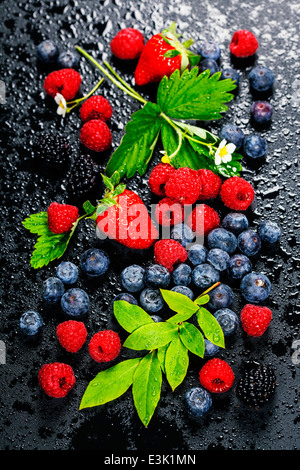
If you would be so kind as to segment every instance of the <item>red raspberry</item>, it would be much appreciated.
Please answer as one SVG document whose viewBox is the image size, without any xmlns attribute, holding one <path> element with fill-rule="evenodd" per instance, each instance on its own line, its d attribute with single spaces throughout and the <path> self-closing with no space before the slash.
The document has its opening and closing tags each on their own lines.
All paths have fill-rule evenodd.
<svg viewBox="0 0 300 470">
<path fill-rule="evenodd" d="M 156 242 L 154 248 L 154 252 L 155 262 L 166 267 L 171 273 L 175 267 L 179 264 L 184 262 L 187 258 L 187 252 L 185 248 L 181 244 L 175 240 L 171 239 L 163 239 Z"/>
<path fill-rule="evenodd" d="M 97 119 L 93 119 L 85 123 L 82 128 L 80 132 L 80 139 L 81 143 L 91 150 L 97 152 L 101 152 L 109 149 L 111 145 L 112 141 L 112 137 L 111 132 L 106 123 L 102 121 Z"/>
<path fill-rule="evenodd" d="M 272 311 L 268 308 L 263 306 L 259 306 L 250 304 L 246 304 L 243 308 L 241 312 L 241 318 L 242 326 L 245 332 L 250 336 L 258 337 L 262 335 L 266 330 L 271 322 L 272 316 Z"/>
<path fill-rule="evenodd" d="M 113 110 L 108 100 L 102 96 L 98 95 L 94 95 L 87 99 L 82 105 L 80 111 L 80 116 L 83 122 L 87 122 L 87 121 L 95 119 L 99 119 L 106 122 L 111 118 Z"/>
<path fill-rule="evenodd" d="M 70 352 L 75 353 L 79 351 L 85 342 L 87 337 L 87 331 L 85 326 L 83 322 L 72 320 L 68 320 L 61 323 L 57 326 L 56 331 L 57 337 L 59 342 L 63 348 Z"/>
<path fill-rule="evenodd" d="M 148 181 L 148 185 L 151 191 L 156 195 L 161 196 L 165 196 L 165 185 L 169 178 L 176 170 L 174 167 L 169 164 L 165 163 L 158 163 L 153 169 L 151 173 Z"/>
<path fill-rule="evenodd" d="M 165 194 L 170 198 L 174 199 L 182 204 L 194 204 L 197 200 L 201 191 L 201 184 L 196 171 L 191 169 L 187 167 L 183 167 L 177 169 L 170 177 L 166 183 L 165 188 Z"/>
<path fill-rule="evenodd" d="M 214 358 L 207 361 L 200 371 L 199 376 L 200 383 L 209 391 L 213 393 L 221 393 L 225 392 L 229 390 L 233 384 L 235 377 L 232 369 L 227 362 L 218 358 Z"/>
<path fill-rule="evenodd" d="M 242 178 L 236 176 L 228 179 L 223 183 L 221 189 L 220 193 L 222 201 L 228 208 L 239 211 L 247 210 L 253 201 L 255 196 L 254 190 L 251 184 Z"/>
<path fill-rule="evenodd" d="M 169 198 L 165 197 L 156 205 L 155 214 L 156 219 L 160 225 L 165 226 L 172 226 L 178 224 L 182 222 L 184 217 L 184 209 L 182 205 L 175 201 Z"/>
<path fill-rule="evenodd" d="M 201 185 L 201 191 L 198 200 L 203 200 L 214 199 L 219 195 L 222 183 L 221 178 L 212 171 L 207 169 L 201 169 L 197 171 L 197 172 Z"/>
<path fill-rule="evenodd" d="M 114 359 L 119 355 L 121 347 L 121 342 L 118 334 L 111 330 L 104 330 L 94 334 L 89 343 L 89 352 L 91 356 L 95 361 L 100 362 L 106 362 L 110 361 Z"/>
<path fill-rule="evenodd" d="M 117 33 L 117 34 L 112 40 L 110 45 L 112 53 L 118 58 L 124 60 L 133 60 L 139 58 L 144 47 L 144 37 L 142 33 L 138 30 L 133 28 L 125 28 Z"/>
<path fill-rule="evenodd" d="M 44 82 L 44 86 L 45 92 L 49 95 L 54 98 L 57 93 L 59 93 L 63 95 L 66 101 L 72 100 L 77 94 L 79 90 L 81 83 L 81 76 L 76 70 L 69 68 L 64 69 L 56 70 L 49 74 L 46 78 Z"/>
<path fill-rule="evenodd" d="M 259 46 L 258 42 L 254 34 L 247 30 L 237 30 L 233 35 L 229 47 L 232 54 L 237 57 L 241 58 L 245 58 L 254 55 Z"/>
<path fill-rule="evenodd" d="M 48 396 L 56 398 L 61 398 L 66 396 L 74 386 L 76 381 L 74 373 L 72 368 L 70 365 L 58 362 L 44 364 L 41 368 L 38 375 L 38 380 L 41 387 Z"/>
<path fill-rule="evenodd" d="M 197 236 L 206 236 L 212 230 L 220 226 L 220 219 L 218 214 L 216 210 L 205 204 L 198 204 L 187 217 L 187 224 L 195 234 Z"/>
<path fill-rule="evenodd" d="M 79 218 L 79 212 L 78 207 L 66 204 L 61 204 L 56 202 L 52 202 L 49 207 L 47 212 L 48 216 L 48 226 L 51 232 L 58 234 L 69 232 L 72 228 L 74 222 Z"/>
</svg>

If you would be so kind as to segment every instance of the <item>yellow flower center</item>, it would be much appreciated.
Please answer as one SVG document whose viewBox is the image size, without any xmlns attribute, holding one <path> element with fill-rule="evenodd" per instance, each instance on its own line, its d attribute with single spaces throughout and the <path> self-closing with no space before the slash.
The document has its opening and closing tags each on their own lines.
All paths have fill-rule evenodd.
<svg viewBox="0 0 300 470">
<path fill-rule="evenodd" d="M 227 151 L 226 147 L 224 147 L 220 149 L 219 154 L 221 158 L 227 155 L 228 151 Z"/>
</svg>

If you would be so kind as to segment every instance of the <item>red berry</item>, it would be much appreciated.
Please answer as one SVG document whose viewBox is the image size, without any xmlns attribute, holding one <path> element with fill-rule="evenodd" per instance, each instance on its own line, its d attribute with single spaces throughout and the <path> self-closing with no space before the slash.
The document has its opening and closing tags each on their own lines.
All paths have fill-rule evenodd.
<svg viewBox="0 0 300 470">
<path fill-rule="evenodd" d="M 87 337 L 87 331 L 85 326 L 83 322 L 72 320 L 68 320 L 61 323 L 57 326 L 56 331 L 57 337 L 59 342 L 63 348 L 70 352 L 75 353 L 79 351 L 85 342 Z"/>
<path fill-rule="evenodd" d="M 241 318 L 242 326 L 245 332 L 250 336 L 259 337 L 265 332 L 269 325 L 271 321 L 272 317 L 272 311 L 267 307 L 254 305 L 250 304 L 246 304 L 243 308 L 241 312 Z"/>
<path fill-rule="evenodd" d="M 58 362 L 53 362 L 55 363 L 44 364 L 40 370 L 38 376 L 38 380 L 41 387 L 48 396 L 57 398 L 61 398 L 66 396 L 74 386 L 76 381 L 75 376 L 73 370 L 70 365 Z"/>
<path fill-rule="evenodd" d="M 235 377 L 232 369 L 227 362 L 218 358 L 214 358 L 207 361 L 200 371 L 199 376 L 200 383 L 209 391 L 213 393 L 221 393 L 225 392 L 229 390 L 233 384 Z"/>
<path fill-rule="evenodd" d="M 108 100 L 102 96 L 98 95 L 94 95 L 87 99 L 82 105 L 80 111 L 80 116 L 83 122 L 87 122 L 87 121 L 95 119 L 99 119 L 106 122 L 111 118 L 113 110 Z"/>
<path fill-rule="evenodd" d="M 111 132 L 106 123 L 100 120 L 96 119 L 92 119 L 84 124 L 80 132 L 80 140 L 82 144 L 89 149 L 96 152 L 102 152 L 109 149 L 111 145 L 112 141 L 112 137 Z"/>
<path fill-rule="evenodd" d="M 168 197 L 173 199 L 182 204 L 194 204 L 197 200 L 201 191 L 201 184 L 196 171 L 191 169 L 187 167 L 183 167 L 177 169 L 170 177 L 166 183 L 165 188 L 165 193 Z"/>
<path fill-rule="evenodd" d="M 125 28 L 118 32 L 116 36 L 112 40 L 110 45 L 112 53 L 118 58 L 124 60 L 133 60 L 139 58 L 144 47 L 144 37 L 142 33 L 138 30 L 133 28 Z"/>
<path fill-rule="evenodd" d="M 237 57 L 241 58 L 245 58 L 254 55 L 259 46 L 258 42 L 254 34 L 247 30 L 237 30 L 233 35 L 229 47 L 232 54 Z"/>
<path fill-rule="evenodd" d="M 49 74 L 46 78 L 44 82 L 44 88 L 47 94 L 54 98 L 57 93 L 59 93 L 63 95 L 66 101 L 72 100 L 77 94 L 79 90 L 81 83 L 81 76 L 76 70 L 69 68 L 64 69 L 56 70 Z"/>
<path fill-rule="evenodd" d="M 182 222 L 184 217 L 184 209 L 182 205 L 175 201 L 169 198 L 165 197 L 156 205 L 155 214 L 156 219 L 160 225 L 165 226 L 172 226 L 178 224 Z"/>
<path fill-rule="evenodd" d="M 236 176 L 228 179 L 224 182 L 221 188 L 220 194 L 223 202 L 228 208 L 235 210 L 241 211 L 248 209 L 248 208 L 254 200 L 255 194 L 254 190 L 251 184 L 242 178 Z"/>
<path fill-rule="evenodd" d="M 119 355 L 121 347 L 121 342 L 118 334 L 111 330 L 103 330 L 93 335 L 89 343 L 89 352 L 92 358 L 97 362 L 108 362 L 114 359 Z"/>
<path fill-rule="evenodd" d="M 206 236 L 212 230 L 219 227 L 220 223 L 220 219 L 218 214 L 216 210 L 205 204 L 198 204 L 187 217 L 187 224 L 195 234 L 197 236 Z"/>
<path fill-rule="evenodd" d="M 52 202 L 49 207 L 47 212 L 48 216 L 48 226 L 51 232 L 58 234 L 69 232 L 72 228 L 74 221 L 75 223 L 79 216 L 79 211 L 77 207 L 72 205 L 62 204 L 56 202 Z"/>
<path fill-rule="evenodd" d="M 207 169 L 201 169 L 197 171 L 197 172 L 201 185 L 201 191 L 198 200 L 203 200 L 214 199 L 219 195 L 222 183 L 221 178 L 212 171 Z"/>
<path fill-rule="evenodd" d="M 171 273 L 175 267 L 179 264 L 184 262 L 187 258 L 187 252 L 185 248 L 181 244 L 175 240 L 171 239 L 163 239 L 156 242 L 154 248 L 154 252 L 155 262 L 166 267 Z"/>
<path fill-rule="evenodd" d="M 165 185 L 170 177 L 176 170 L 174 167 L 169 164 L 165 163 L 158 163 L 153 169 L 151 173 L 148 181 L 148 185 L 151 191 L 155 194 L 159 196 L 165 196 Z"/>
</svg>

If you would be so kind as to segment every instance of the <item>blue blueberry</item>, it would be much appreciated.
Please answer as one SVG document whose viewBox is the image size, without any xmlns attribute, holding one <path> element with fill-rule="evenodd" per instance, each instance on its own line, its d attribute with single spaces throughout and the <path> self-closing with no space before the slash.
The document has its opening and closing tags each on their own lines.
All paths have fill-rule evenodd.
<svg viewBox="0 0 300 470">
<path fill-rule="evenodd" d="M 236 250 L 237 246 L 237 239 L 235 235 L 231 232 L 223 228 L 216 228 L 211 231 L 208 235 L 207 239 L 208 241 L 208 245 L 210 249 L 217 248 L 221 249 L 225 251 L 230 254 Z"/>
<path fill-rule="evenodd" d="M 69 68 L 78 69 L 79 65 L 79 58 L 77 54 L 72 51 L 65 51 L 61 53 L 60 53 L 58 57 L 57 62 L 58 67 L 62 69 L 65 68 Z"/>
<path fill-rule="evenodd" d="M 210 393 L 206 390 L 200 387 L 194 387 L 185 393 L 184 399 L 186 408 L 189 415 L 194 418 L 198 418 L 202 416 L 208 412 L 212 405 L 212 401 Z"/>
<path fill-rule="evenodd" d="M 214 316 L 218 322 L 223 332 L 225 338 L 226 337 L 232 335 L 237 329 L 239 324 L 239 320 L 238 317 L 235 312 L 228 308 L 221 308 L 214 313 Z"/>
<path fill-rule="evenodd" d="M 248 302 L 255 303 L 259 303 L 267 299 L 270 294 L 271 290 L 271 283 L 268 277 L 261 273 L 247 273 L 242 279 L 240 286 L 241 292 L 243 296 Z"/>
<path fill-rule="evenodd" d="M 247 229 L 239 234 L 238 237 L 238 247 L 241 252 L 247 256 L 253 256 L 257 254 L 260 250 L 261 248 L 261 241 L 260 237 L 257 232 L 251 229 Z"/>
<path fill-rule="evenodd" d="M 235 81 L 235 84 L 238 85 L 240 80 L 240 76 L 238 71 L 234 69 L 229 67 L 222 70 L 221 76 L 220 78 L 221 80 L 228 79 Z"/>
<path fill-rule="evenodd" d="M 189 226 L 185 224 L 175 224 L 171 231 L 170 238 L 175 240 L 185 247 L 189 244 L 192 243 L 195 237 L 193 232 Z"/>
<path fill-rule="evenodd" d="M 194 244 L 189 248 L 188 253 L 188 258 L 191 263 L 195 266 L 199 265 L 200 264 L 205 263 L 207 256 L 207 248 L 200 244 Z"/>
<path fill-rule="evenodd" d="M 61 306 L 64 312 L 68 315 L 74 317 L 81 316 L 87 313 L 89 309 L 90 305 L 90 300 L 88 295 L 83 289 L 77 288 L 71 288 L 65 292 L 61 299 Z"/>
<path fill-rule="evenodd" d="M 109 267 L 110 263 L 110 259 L 106 252 L 100 249 L 92 248 L 85 251 L 82 256 L 81 261 L 81 269 L 87 276 L 92 277 L 96 277 L 103 276 L 107 271 Z"/>
<path fill-rule="evenodd" d="M 182 286 L 178 285 L 176 286 L 174 286 L 171 290 L 175 292 L 181 293 L 181 294 L 185 295 L 192 300 L 194 300 L 194 294 L 192 290 L 188 287 L 183 285 Z"/>
<path fill-rule="evenodd" d="M 121 282 L 124 288 L 129 292 L 135 293 L 136 292 L 140 292 L 145 286 L 144 278 L 145 270 L 141 266 L 134 264 L 125 268 L 121 273 Z"/>
<path fill-rule="evenodd" d="M 64 293 L 65 290 L 63 282 L 58 278 L 56 277 L 51 277 L 45 280 L 43 284 L 43 297 L 46 302 L 51 303 L 55 303 L 59 301 Z"/>
<path fill-rule="evenodd" d="M 204 338 L 205 346 L 204 356 L 206 356 L 210 357 L 214 356 L 219 352 L 220 348 L 219 346 L 213 343 L 206 338 Z"/>
<path fill-rule="evenodd" d="M 57 45 L 51 40 L 45 40 L 38 45 L 36 49 L 37 56 L 38 60 L 44 63 L 51 64 L 55 63 L 57 59 L 59 54 L 59 50 Z"/>
<path fill-rule="evenodd" d="M 202 59 L 198 65 L 199 73 L 201 73 L 209 69 L 210 71 L 210 77 L 219 71 L 219 67 L 216 61 L 212 59 Z"/>
<path fill-rule="evenodd" d="M 195 267 L 193 271 L 192 272 L 192 280 L 195 285 L 200 288 L 204 290 L 211 286 L 220 280 L 220 273 L 214 267 L 207 263 L 203 263 Z"/>
<path fill-rule="evenodd" d="M 164 302 L 163 298 L 159 289 L 148 287 L 143 290 L 140 295 L 140 304 L 142 308 L 146 311 L 150 313 L 155 313 L 159 311 L 163 308 L 165 303 Z"/>
<path fill-rule="evenodd" d="M 269 102 L 265 101 L 258 101 L 251 104 L 250 113 L 252 119 L 255 124 L 257 124 L 261 125 L 270 123 L 272 117 L 273 109 L 272 105 Z"/>
<path fill-rule="evenodd" d="M 177 285 L 181 285 L 188 286 L 191 282 L 192 280 L 191 275 L 192 273 L 192 269 L 188 264 L 182 263 L 176 267 L 172 273 L 172 279 L 174 284 Z"/>
<path fill-rule="evenodd" d="M 230 258 L 227 270 L 229 276 L 233 279 L 240 279 L 243 277 L 252 270 L 252 263 L 249 258 L 245 255 L 241 254 L 236 254 L 231 257 Z"/>
<path fill-rule="evenodd" d="M 61 262 L 57 268 L 56 269 L 56 274 L 57 276 L 63 283 L 68 285 L 76 283 L 76 282 L 78 278 L 78 268 L 75 264 L 71 262 L 65 261 L 66 262 Z"/>
<path fill-rule="evenodd" d="M 171 275 L 166 267 L 163 266 L 158 264 L 153 264 L 145 268 L 144 279 L 145 284 L 148 286 L 156 288 L 167 288 L 169 285 L 171 281 Z"/>
<path fill-rule="evenodd" d="M 22 314 L 19 321 L 19 325 L 22 332 L 27 335 L 32 336 L 37 334 L 41 329 L 44 324 L 43 320 L 40 314 L 37 312 L 31 310 Z"/>
<path fill-rule="evenodd" d="M 113 299 L 113 303 L 116 301 L 121 300 L 125 301 L 133 305 L 138 305 L 138 302 L 134 296 L 129 293 L 120 293 Z"/>
<path fill-rule="evenodd" d="M 223 308 L 228 308 L 232 305 L 234 298 L 234 294 L 232 290 L 228 285 L 221 283 L 211 291 L 210 290 L 209 295 L 210 299 L 208 303 L 208 307 L 214 310 L 217 310 Z"/>
<path fill-rule="evenodd" d="M 226 270 L 227 267 L 229 262 L 230 256 L 227 252 L 223 250 L 218 248 L 214 248 L 214 249 L 209 250 L 207 257 L 207 262 L 213 266 L 217 271 L 222 271 Z"/>
<path fill-rule="evenodd" d="M 267 143 L 265 139 L 265 138 L 258 134 L 252 134 L 250 135 L 245 137 L 243 147 L 244 152 L 247 157 L 254 159 L 260 158 L 264 156 L 266 154 L 267 150 Z"/>
<path fill-rule="evenodd" d="M 157 323 L 161 322 L 163 321 L 161 317 L 157 315 L 151 315 L 152 320 Z"/>
<path fill-rule="evenodd" d="M 268 67 L 262 66 L 257 66 L 250 71 L 248 78 L 250 86 L 252 89 L 258 92 L 263 92 L 270 91 L 272 88 L 274 84 L 275 78 L 274 74 Z"/>
<path fill-rule="evenodd" d="M 281 229 L 279 225 L 275 222 L 273 221 L 267 220 L 259 223 L 258 228 L 258 233 L 261 239 L 265 242 L 271 244 L 275 243 L 280 239 L 281 233 Z"/>
<path fill-rule="evenodd" d="M 209 40 L 200 45 L 198 52 L 202 59 L 211 59 L 215 61 L 216 61 L 220 58 L 221 54 L 221 49 L 218 43 L 215 42 L 211 40 Z"/>
<path fill-rule="evenodd" d="M 237 126 L 233 124 L 225 124 L 221 129 L 219 133 L 219 137 L 222 141 L 224 139 L 228 142 L 233 143 L 236 147 L 238 149 L 243 145 L 244 139 L 244 132 Z"/>
<path fill-rule="evenodd" d="M 236 212 L 237 213 L 228 213 L 223 219 L 221 223 L 221 226 L 225 229 L 237 235 L 248 228 L 249 227 L 249 223 L 247 218 L 245 214 Z"/>
</svg>

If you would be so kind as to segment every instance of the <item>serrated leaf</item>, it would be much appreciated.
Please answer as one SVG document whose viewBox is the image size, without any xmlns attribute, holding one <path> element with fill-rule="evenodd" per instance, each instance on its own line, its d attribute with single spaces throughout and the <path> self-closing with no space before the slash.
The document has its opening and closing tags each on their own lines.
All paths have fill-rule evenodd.
<svg viewBox="0 0 300 470">
<path fill-rule="evenodd" d="M 123 344 L 123 346 L 131 349 L 140 350 L 149 350 L 156 349 L 170 342 L 178 330 L 177 326 L 170 323 L 164 322 L 153 322 L 142 326 L 133 331 L 127 338 Z"/>
<path fill-rule="evenodd" d="M 96 207 L 89 201 L 85 201 L 83 204 L 83 208 L 86 214 L 89 215 L 93 213 L 96 209 Z"/>
<path fill-rule="evenodd" d="M 178 313 L 174 316 L 167 320 L 173 322 L 182 321 L 189 318 L 197 311 L 198 307 L 194 302 L 185 295 L 178 292 L 172 291 L 170 290 L 160 289 L 163 298 L 167 304 L 170 309 Z"/>
<path fill-rule="evenodd" d="M 170 343 L 166 351 L 165 360 L 165 371 L 167 380 L 173 391 L 174 391 L 177 386 L 181 384 L 185 377 L 188 369 L 189 361 L 188 351 L 184 344 L 181 341 L 178 335 Z"/>
<path fill-rule="evenodd" d="M 139 327 L 148 323 L 154 323 L 154 321 L 148 313 L 144 311 L 141 307 L 129 303 L 123 300 L 116 300 L 113 306 L 114 314 L 118 322 L 127 332 L 131 333 Z"/>
<path fill-rule="evenodd" d="M 50 235 L 46 235 L 40 236 L 34 246 L 34 250 L 31 257 L 30 261 L 31 265 L 34 269 L 37 269 L 47 265 L 52 261 L 61 257 L 64 253 L 67 247 L 69 242 L 70 236 L 69 234 L 54 234 Z"/>
<path fill-rule="evenodd" d="M 223 331 L 221 327 L 214 316 L 205 308 L 200 306 L 196 314 L 198 323 L 205 336 L 210 342 L 223 348 L 225 347 L 224 336 Z"/>
<path fill-rule="evenodd" d="M 44 235 L 51 233 L 48 227 L 48 216 L 47 212 L 42 211 L 42 212 L 30 215 L 30 216 L 23 221 L 22 220 L 22 225 L 33 234 Z"/>
<path fill-rule="evenodd" d="M 180 325 L 179 330 L 180 334 L 180 338 L 185 347 L 194 354 L 203 357 L 205 349 L 205 344 L 203 336 L 196 326 L 188 322 L 184 322 Z"/>
</svg>

